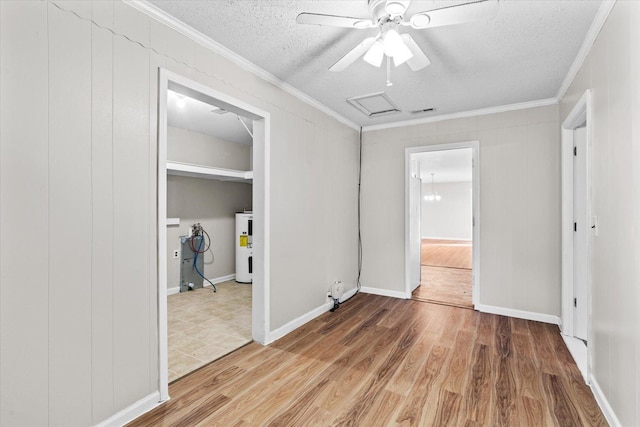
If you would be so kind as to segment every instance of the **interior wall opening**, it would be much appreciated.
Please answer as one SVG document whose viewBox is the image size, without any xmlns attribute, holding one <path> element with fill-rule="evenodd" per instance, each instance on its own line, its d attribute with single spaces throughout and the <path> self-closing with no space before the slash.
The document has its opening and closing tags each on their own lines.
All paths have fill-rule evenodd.
<svg viewBox="0 0 640 427">
<path fill-rule="evenodd" d="M 561 149 L 562 163 L 562 301 L 561 326 L 563 338 L 584 378 L 588 382 L 590 367 L 590 350 L 588 344 L 591 334 L 590 316 L 591 298 L 591 286 L 590 255 L 592 239 L 598 235 L 598 217 L 591 212 L 591 172 L 590 168 L 591 158 L 590 140 L 591 124 L 591 91 L 586 91 L 564 121 L 562 125 L 562 145 Z"/>
<path fill-rule="evenodd" d="M 168 364 L 170 382 L 252 341 L 251 328 L 252 236 L 252 135 L 253 121 L 239 114 L 230 112 L 214 103 L 208 103 L 169 89 L 167 103 L 167 258 Z"/>
<path fill-rule="evenodd" d="M 407 249 L 407 297 L 415 300 L 473 309 L 478 300 L 477 290 L 478 240 L 476 221 L 478 214 L 478 201 L 477 197 L 478 181 L 474 165 L 477 154 L 477 142 L 440 145 L 407 149 L 408 212 Z"/>
<path fill-rule="evenodd" d="M 268 231 L 268 179 L 269 115 L 260 110 L 171 72 L 160 70 L 158 143 L 158 240 L 160 389 L 162 400 L 168 399 L 168 383 L 237 349 L 254 340 L 263 343 L 267 340 L 268 330 Z"/>
</svg>

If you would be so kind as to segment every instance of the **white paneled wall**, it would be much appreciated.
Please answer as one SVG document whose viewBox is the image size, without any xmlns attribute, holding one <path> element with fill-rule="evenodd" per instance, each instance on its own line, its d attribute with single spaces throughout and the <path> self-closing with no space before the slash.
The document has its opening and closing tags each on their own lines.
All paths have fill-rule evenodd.
<svg viewBox="0 0 640 427">
<path fill-rule="evenodd" d="M 592 237 L 591 272 L 592 278 L 590 347 L 593 379 L 604 395 L 622 426 L 640 425 L 640 311 L 640 150 L 640 2 L 617 1 L 579 72 L 561 102 L 561 120 L 565 118 L 585 91 L 591 88 L 593 107 L 592 113 L 591 168 L 592 214 L 599 216 L 599 237 Z"/>
<path fill-rule="evenodd" d="M 560 311 L 560 163 L 558 107 L 554 105 L 474 117 L 455 119 L 364 133 L 363 164 L 363 239 L 364 243 L 363 286 L 404 293 L 404 149 L 408 147 L 479 140 L 480 144 L 480 250 L 480 304 L 556 316 Z"/>
<path fill-rule="evenodd" d="M 0 346 L 0 425 L 47 425 L 49 418 L 49 332 L 48 327 L 49 305 L 49 198 L 48 89 L 49 85 L 48 70 L 47 8 L 42 4 L 31 2 L 20 4 L 0 2 L 0 135 L 0 322 L 1 341 Z"/>
<path fill-rule="evenodd" d="M 100 422 L 158 391 L 156 170 L 157 70 L 162 66 L 271 113 L 272 168 L 271 251 L 271 326 L 273 330 L 325 304 L 327 284 L 337 279 L 353 286 L 356 276 L 357 132 L 125 4 L 107 1 L 0 1 L 0 425 L 92 425 Z"/>
</svg>

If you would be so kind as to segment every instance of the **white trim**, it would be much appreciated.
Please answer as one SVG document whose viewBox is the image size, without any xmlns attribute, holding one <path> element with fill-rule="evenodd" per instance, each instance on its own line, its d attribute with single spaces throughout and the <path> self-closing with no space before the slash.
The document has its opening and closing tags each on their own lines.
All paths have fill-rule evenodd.
<svg viewBox="0 0 640 427">
<path fill-rule="evenodd" d="M 558 325 L 560 321 L 559 316 L 552 315 L 541 313 L 520 310 L 495 306 L 480 304 L 476 304 L 475 309 L 481 312 L 523 319 L 536 321 Z"/>
<path fill-rule="evenodd" d="M 574 239 L 573 223 L 574 219 L 573 182 L 573 137 L 574 129 L 586 121 L 587 125 L 586 134 L 586 147 L 587 211 L 587 218 L 591 218 L 591 147 L 592 111 L 591 90 L 586 90 L 561 125 L 561 209 L 561 301 L 561 329 L 563 334 L 574 337 L 574 308 L 573 304 L 574 292 Z M 587 270 L 587 313 L 591 312 L 591 298 L 592 292 L 591 273 Z M 590 375 L 591 369 L 591 350 L 587 344 L 587 357 L 586 376 Z M 592 342 L 591 330 L 592 330 L 590 314 L 587 320 L 587 340 Z M 591 247 L 591 235 L 587 241 L 587 259 L 590 259 Z"/>
<path fill-rule="evenodd" d="M 248 71 L 288 93 L 333 118 L 355 130 L 359 130 L 360 126 L 319 102 L 315 99 L 285 82 L 263 69 L 205 35 L 160 9 L 154 5 L 144 0 L 122 0 L 127 4 L 174 30 L 236 64 L 244 70 Z"/>
<path fill-rule="evenodd" d="M 411 296 L 407 297 L 405 292 L 399 291 L 395 291 L 384 289 L 368 287 L 361 287 L 361 292 L 364 293 L 376 295 L 389 297 L 401 299 L 409 299 Z"/>
<path fill-rule="evenodd" d="M 234 280 L 236 275 L 234 274 L 230 274 L 228 275 L 219 277 L 211 279 L 210 280 L 211 283 L 216 284 L 222 283 L 227 281 Z M 167 295 L 171 295 L 176 294 L 180 292 L 180 288 L 181 287 L 177 286 L 176 287 L 172 287 L 167 289 Z M 202 285 L 204 286 L 202 287 L 211 287 L 211 285 L 212 284 L 206 283 Z"/>
<path fill-rule="evenodd" d="M 296 318 L 275 330 L 269 333 L 267 342 L 264 344 L 269 344 L 281 338 L 319 316 L 330 310 L 333 306 L 333 302 L 328 302 Z M 343 302 L 352 296 L 358 291 L 354 288 L 344 294 L 339 301 Z"/>
<path fill-rule="evenodd" d="M 159 92 L 158 97 L 158 208 L 158 321 L 159 383 L 160 397 L 163 401 L 168 399 L 168 347 L 167 324 L 167 247 L 166 243 L 167 141 L 167 90 L 172 89 L 194 98 L 218 105 L 223 105 L 226 110 L 254 119 L 254 134 L 253 155 L 254 175 L 253 198 L 254 232 L 254 267 L 252 293 L 252 337 L 254 341 L 264 344 L 268 337 L 270 320 L 270 271 L 269 267 L 270 227 L 270 114 L 249 104 L 170 71 L 160 68 L 158 83 Z"/>
<path fill-rule="evenodd" d="M 412 154 L 468 148 L 472 149 L 472 210 L 473 214 L 472 247 L 472 304 L 476 307 L 480 302 L 481 289 L 480 282 L 480 229 L 481 225 L 480 208 L 480 176 L 479 141 L 464 142 L 430 145 L 415 147 L 409 147 L 405 148 L 405 257 L 405 291 L 404 298 L 411 299 L 411 285 L 410 280 L 411 262 L 409 229 L 410 215 L 410 202 L 409 181 L 411 173 L 410 167 Z"/>
<path fill-rule="evenodd" d="M 581 68 L 604 24 L 615 4 L 615 0 L 604 0 L 601 4 L 587 33 L 580 49 L 577 55 L 567 73 L 557 93 L 556 98 L 558 102 L 562 99 Z"/>
<path fill-rule="evenodd" d="M 156 391 L 141 399 L 113 415 L 107 419 L 97 424 L 96 427 L 101 427 L 122 426 L 130 422 L 163 403 L 160 399 L 160 393 Z"/>
<path fill-rule="evenodd" d="M 167 307 L 167 231 L 166 227 L 167 219 L 167 180 L 166 169 L 167 147 L 167 131 L 168 127 L 166 110 L 168 93 L 168 78 L 164 69 L 159 69 L 158 74 L 158 138 L 157 151 L 158 161 L 157 194 L 158 252 L 157 258 L 158 268 L 158 362 L 159 375 L 158 379 L 159 385 L 160 400 L 165 401 L 169 399 L 168 384 L 168 325 L 167 320 L 168 316 Z"/>
<path fill-rule="evenodd" d="M 606 419 L 610 426 L 615 427 L 619 427 L 622 425 L 616 415 L 605 396 L 594 376 L 590 374 L 589 380 L 589 384 L 596 400 Z"/>
<path fill-rule="evenodd" d="M 587 363 L 587 347 L 583 340 L 561 333 L 561 337 L 562 337 L 568 349 L 581 373 L 586 383 L 588 384 Z"/>
<path fill-rule="evenodd" d="M 486 108 L 482 109 L 453 113 L 417 119 L 408 120 L 376 125 L 366 126 L 362 128 L 363 132 L 388 129 L 447 120 L 461 118 L 492 114 L 517 110 L 554 105 L 558 103 L 557 98 L 549 98 L 540 100 L 526 102 Z"/>
</svg>

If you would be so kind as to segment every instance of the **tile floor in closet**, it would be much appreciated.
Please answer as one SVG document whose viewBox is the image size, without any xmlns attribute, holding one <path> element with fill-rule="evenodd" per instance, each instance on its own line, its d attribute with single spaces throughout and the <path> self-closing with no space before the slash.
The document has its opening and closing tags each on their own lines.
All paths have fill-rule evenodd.
<svg viewBox="0 0 640 427">
<path fill-rule="evenodd" d="M 192 291 L 168 296 L 168 336 L 169 382 L 173 381 L 198 368 L 252 341 L 251 336 L 251 285 L 228 281 L 216 285 L 218 290 L 215 294 L 209 286 Z"/>
</svg>

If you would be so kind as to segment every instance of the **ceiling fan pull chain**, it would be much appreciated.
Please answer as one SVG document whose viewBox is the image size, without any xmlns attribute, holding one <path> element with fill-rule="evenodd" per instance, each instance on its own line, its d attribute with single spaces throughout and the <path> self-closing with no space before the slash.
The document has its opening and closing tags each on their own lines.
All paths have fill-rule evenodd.
<svg viewBox="0 0 640 427">
<path fill-rule="evenodd" d="M 389 87 L 393 85 L 394 84 L 390 81 L 391 63 L 391 58 L 388 56 L 386 57 L 387 61 L 387 79 L 386 86 Z"/>
</svg>

